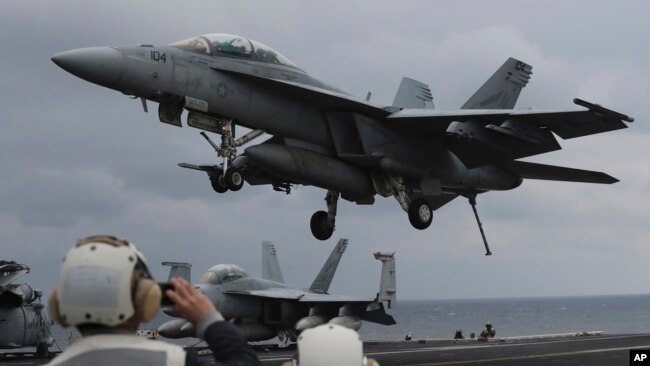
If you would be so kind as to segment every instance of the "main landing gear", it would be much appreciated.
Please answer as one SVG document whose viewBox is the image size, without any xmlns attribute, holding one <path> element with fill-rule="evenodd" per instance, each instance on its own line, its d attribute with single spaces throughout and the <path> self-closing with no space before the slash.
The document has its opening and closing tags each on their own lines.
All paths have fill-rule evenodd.
<svg viewBox="0 0 650 366">
<path fill-rule="evenodd" d="M 262 130 L 253 130 L 235 141 L 234 136 L 234 126 L 231 120 L 222 120 L 218 122 L 221 136 L 221 144 L 217 145 L 204 131 L 200 133 L 215 150 L 219 156 L 223 157 L 222 169 L 221 173 L 215 172 L 210 175 L 211 184 L 213 189 L 218 193 L 223 193 L 228 190 L 237 191 L 243 187 L 244 182 L 244 178 L 240 170 L 231 164 L 237 156 L 236 148 L 258 137 L 265 132 Z"/>
<path fill-rule="evenodd" d="M 421 230 L 425 229 L 429 227 L 432 221 L 433 215 L 433 211 L 428 203 L 423 199 L 416 199 L 411 202 L 408 206 L 408 214 L 409 220 L 412 226 L 417 229 Z"/>
<path fill-rule="evenodd" d="M 419 230 L 423 230 L 429 227 L 432 221 L 433 215 L 433 211 L 428 201 L 422 198 L 411 199 L 411 195 L 408 192 L 408 188 L 404 182 L 403 178 L 390 176 L 390 181 L 394 196 L 405 212 L 406 210 L 410 222 L 413 227 Z"/>
<path fill-rule="evenodd" d="M 313 214 L 311 218 L 310 225 L 311 230 L 314 237 L 320 240 L 328 240 L 332 235 L 335 228 L 335 220 L 339 195 L 339 193 L 329 190 L 325 198 L 328 211 L 318 211 Z"/>
<path fill-rule="evenodd" d="M 419 198 L 412 201 L 406 205 L 409 219 L 410 222 L 414 228 L 421 230 L 428 228 L 432 221 L 433 211 L 428 202 L 424 199 Z M 485 256 L 492 256 L 485 233 L 476 208 L 476 196 L 473 195 L 468 196 L 469 202 L 472 207 L 482 238 L 486 252 Z M 401 203 L 403 201 L 398 199 Z"/>
<path fill-rule="evenodd" d="M 411 198 L 402 179 L 398 177 L 391 179 L 391 184 L 393 188 L 393 194 L 404 210 L 408 213 L 408 217 L 411 224 L 415 229 L 423 230 L 429 227 L 432 221 L 433 215 L 433 211 L 429 202 L 424 198 L 419 198 L 411 199 Z M 468 198 L 469 202 L 472 207 L 482 238 L 486 252 L 485 255 L 488 256 L 492 255 L 485 233 L 476 208 L 476 192 L 464 192 L 462 195 Z M 312 222 L 314 221 L 314 217 L 312 217 Z"/>
</svg>

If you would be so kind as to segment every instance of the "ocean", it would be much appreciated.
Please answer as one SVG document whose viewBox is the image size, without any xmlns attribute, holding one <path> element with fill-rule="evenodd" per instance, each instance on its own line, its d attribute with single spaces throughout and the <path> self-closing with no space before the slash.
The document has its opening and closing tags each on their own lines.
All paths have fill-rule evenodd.
<svg viewBox="0 0 650 366">
<path fill-rule="evenodd" d="M 447 300 L 411 300 L 399 301 L 397 307 L 388 311 L 398 323 L 389 327 L 365 322 L 359 332 L 364 340 L 390 340 L 403 339 L 408 332 L 415 339 L 431 338 L 440 339 L 451 339 L 457 329 L 462 330 L 466 338 L 473 332 L 478 335 L 488 321 L 492 323 L 496 331 L 496 337 L 503 337 L 591 331 L 603 331 L 609 334 L 622 333 L 650 333 L 650 295 L 620 295 L 612 296 L 551 297 Z M 53 334 L 59 345 L 64 349 L 72 330 L 54 326 Z M 142 328 L 154 328 L 171 318 L 162 313 L 155 319 Z M 196 340 L 187 340 L 173 341 L 185 345 L 193 344 Z"/>
<path fill-rule="evenodd" d="M 410 332 L 414 339 L 427 338 L 452 338 L 456 330 L 461 329 L 466 338 L 473 332 L 478 335 L 488 321 L 492 323 L 499 337 L 592 331 L 603 331 L 610 334 L 617 333 L 641 333 L 650 332 L 650 295 L 627 295 L 619 296 L 550 297 L 485 299 L 439 300 L 403 301 L 391 313 L 398 323 L 394 326 L 383 326 L 365 322 L 359 332 L 365 340 L 403 339 L 406 334 Z"/>
</svg>

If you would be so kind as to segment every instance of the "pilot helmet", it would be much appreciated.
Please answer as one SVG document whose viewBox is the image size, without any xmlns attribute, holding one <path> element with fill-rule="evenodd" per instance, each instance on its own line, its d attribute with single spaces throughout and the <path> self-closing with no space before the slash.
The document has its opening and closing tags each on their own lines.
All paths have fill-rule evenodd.
<svg viewBox="0 0 650 366">
<path fill-rule="evenodd" d="M 50 310 L 54 319 L 64 327 L 73 326 L 95 325 L 113 327 L 122 324 L 130 324 L 135 328 L 139 323 L 151 320 L 159 310 L 162 294 L 159 286 L 153 280 L 145 259 L 132 243 L 114 236 L 96 235 L 79 240 L 75 246 L 70 249 L 63 261 L 58 284 L 49 297 Z"/>
<path fill-rule="evenodd" d="M 293 365 L 307 366 L 356 365 L 363 366 L 375 364 L 374 360 L 368 360 L 363 354 L 363 345 L 358 333 L 351 329 L 335 324 L 324 324 L 313 328 L 307 329 L 299 335 L 297 344 L 298 350 L 298 359 L 293 361 Z"/>
</svg>

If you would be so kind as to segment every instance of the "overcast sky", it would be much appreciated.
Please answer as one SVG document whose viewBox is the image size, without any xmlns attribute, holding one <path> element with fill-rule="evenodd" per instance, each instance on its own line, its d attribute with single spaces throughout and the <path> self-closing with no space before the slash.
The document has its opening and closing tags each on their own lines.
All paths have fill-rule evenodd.
<svg viewBox="0 0 650 366">
<path fill-rule="evenodd" d="M 194 278 L 216 263 L 236 263 L 253 275 L 260 275 L 260 241 L 269 239 L 275 243 L 287 283 L 307 288 L 338 238 L 351 239 L 331 289 L 335 293 L 374 294 L 378 288 L 380 265 L 370 255 L 375 250 L 396 251 L 399 299 L 461 298 L 650 293 L 650 124 L 650 6 L 647 2 L 533 1 L 257 1 L 55 1 L 7 0 L 0 2 L 0 239 L 0 257 L 31 265 L 30 283 L 49 292 L 55 283 L 62 257 L 78 238 L 97 233 L 110 233 L 132 240 L 145 254 L 157 278 L 167 278 L 162 260 L 190 261 Z M 533 65 L 533 76 L 516 107 L 573 108 L 572 98 L 580 97 L 632 116 L 637 120 L 626 130 L 560 142 L 564 149 L 529 160 L 607 172 L 622 181 L 613 185 L 526 181 L 517 190 L 480 195 L 478 208 L 494 255 L 487 258 L 468 201 L 459 198 L 437 212 L 429 230 L 415 231 L 394 198 L 379 198 L 374 206 L 358 206 L 341 200 L 334 237 L 325 243 L 313 239 L 308 226 L 311 213 L 324 208 L 324 190 L 302 186 L 288 196 L 266 187 L 245 186 L 239 193 L 214 194 L 205 174 L 176 167 L 177 162 L 216 163 L 218 158 L 196 129 L 175 127 L 158 122 L 156 113 L 143 114 L 140 102 L 72 76 L 49 61 L 53 54 L 74 48 L 115 45 L 165 44 L 204 33 L 236 33 L 272 46 L 315 77 L 362 97 L 371 90 L 374 102 L 390 104 L 403 75 L 430 84 L 437 108 L 457 108 L 510 56 Z"/>
</svg>

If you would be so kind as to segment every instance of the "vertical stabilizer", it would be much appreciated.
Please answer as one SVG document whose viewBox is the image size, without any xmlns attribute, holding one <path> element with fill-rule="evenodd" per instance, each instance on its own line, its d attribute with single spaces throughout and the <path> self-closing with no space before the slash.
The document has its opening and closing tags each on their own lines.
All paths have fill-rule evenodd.
<svg viewBox="0 0 650 366">
<path fill-rule="evenodd" d="M 347 247 L 348 239 L 340 239 L 323 266 L 310 287 L 311 291 L 322 293 L 327 293 L 341 258 Z"/>
<path fill-rule="evenodd" d="M 472 96 L 460 109 L 513 109 L 520 94 L 522 88 L 526 86 L 532 74 L 532 66 L 526 64 L 513 58 L 509 58 Z"/>
<path fill-rule="evenodd" d="M 174 278 L 180 278 L 184 279 L 191 284 L 191 264 L 184 262 L 162 262 L 161 264 L 164 266 L 171 266 L 169 274 L 168 281 Z"/>
<path fill-rule="evenodd" d="M 428 85 L 419 81 L 405 77 L 404 77 L 401 82 L 395 97 L 393 104 L 394 107 L 405 108 L 424 109 L 422 108 L 432 109 L 434 106 L 431 91 Z"/>
<path fill-rule="evenodd" d="M 279 264 L 275 247 L 272 243 L 267 241 L 262 241 L 262 278 L 276 282 L 284 283 L 283 276 Z"/>
<path fill-rule="evenodd" d="M 389 309 L 397 305 L 396 294 L 396 275 L 395 256 L 395 252 L 389 253 L 375 252 L 373 254 L 376 259 L 382 261 L 382 268 L 379 292 L 377 295 L 377 301 L 380 302 L 387 301 Z"/>
</svg>

